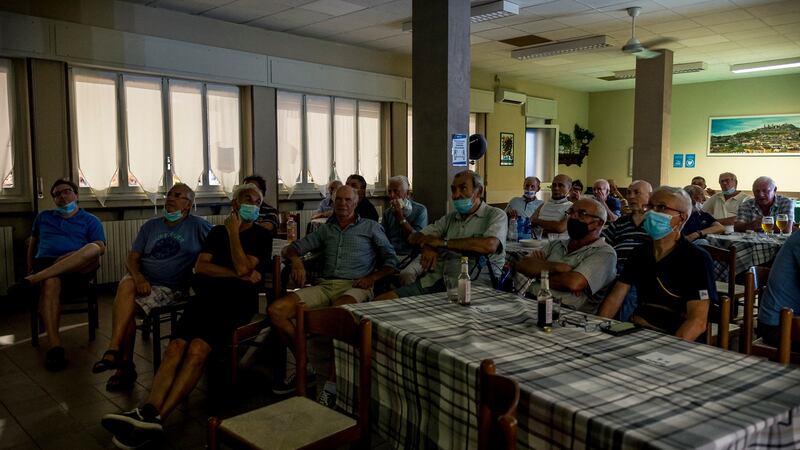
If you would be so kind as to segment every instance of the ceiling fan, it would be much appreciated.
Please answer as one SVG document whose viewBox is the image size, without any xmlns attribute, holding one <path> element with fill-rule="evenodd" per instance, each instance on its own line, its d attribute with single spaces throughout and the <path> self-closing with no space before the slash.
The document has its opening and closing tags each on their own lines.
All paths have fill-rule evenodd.
<svg viewBox="0 0 800 450">
<path fill-rule="evenodd" d="M 651 48 L 667 43 L 674 42 L 674 38 L 664 37 L 652 40 L 642 44 L 635 36 L 635 23 L 636 17 L 641 13 L 641 6 L 626 8 L 627 13 L 632 19 L 631 37 L 622 48 L 623 52 L 635 55 L 638 58 L 643 58 L 647 59 L 656 57 L 661 54 Z"/>
</svg>

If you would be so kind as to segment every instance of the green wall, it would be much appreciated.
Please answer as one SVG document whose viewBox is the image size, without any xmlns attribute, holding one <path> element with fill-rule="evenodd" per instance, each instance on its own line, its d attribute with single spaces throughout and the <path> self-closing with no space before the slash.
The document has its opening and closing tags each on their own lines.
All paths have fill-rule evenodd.
<svg viewBox="0 0 800 450">
<path fill-rule="evenodd" d="M 666 182 L 675 186 L 683 186 L 690 183 L 692 176 L 705 176 L 711 187 L 716 188 L 718 175 L 722 172 L 729 171 L 737 174 L 742 190 L 748 190 L 756 176 L 767 175 L 774 178 L 780 191 L 800 191 L 800 179 L 797 175 L 800 164 L 800 156 L 756 157 L 733 156 L 727 157 L 706 157 L 709 117 L 800 113 L 800 74 L 795 74 L 673 86 L 670 144 L 672 149 L 671 153 L 695 153 L 697 160 L 695 169 L 669 168 Z M 593 93 L 589 95 L 589 127 L 596 135 L 590 151 L 589 179 L 614 178 L 623 187 L 632 181 L 628 175 L 628 149 L 632 146 L 634 90 Z"/>
</svg>

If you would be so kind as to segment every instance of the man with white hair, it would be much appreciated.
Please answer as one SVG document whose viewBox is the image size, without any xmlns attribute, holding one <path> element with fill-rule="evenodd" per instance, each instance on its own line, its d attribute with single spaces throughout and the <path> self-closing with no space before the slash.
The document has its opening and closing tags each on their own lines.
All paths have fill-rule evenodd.
<svg viewBox="0 0 800 450">
<path fill-rule="evenodd" d="M 713 216 L 721 225 L 734 225 L 738 211 L 742 203 L 750 197 L 747 193 L 738 190 L 738 179 L 734 173 L 726 172 L 719 175 L 719 183 L 722 190 L 713 195 L 701 205 L 703 210 Z"/>
<path fill-rule="evenodd" d="M 753 186 L 753 192 L 754 198 L 750 198 L 744 201 L 739 208 L 737 215 L 735 226 L 735 231 L 740 231 L 753 230 L 760 231 L 763 216 L 770 216 L 774 217 L 779 214 L 786 214 L 788 217 L 788 226 L 783 230 L 786 234 L 791 232 L 794 219 L 794 200 L 777 194 L 777 188 L 774 180 L 766 176 L 761 176 L 754 181 Z"/>
<path fill-rule="evenodd" d="M 567 211 L 567 229 L 570 239 L 552 240 L 540 251 L 536 251 L 521 260 L 516 267 L 518 272 L 530 278 L 539 278 L 541 271 L 545 270 L 549 271 L 550 286 L 554 297 L 561 299 L 563 305 L 592 314 L 601 300 L 594 295 L 601 289 L 613 281 L 616 273 L 616 252 L 600 235 L 607 218 L 607 211 L 603 204 L 592 198 L 580 198 Z M 540 286 L 538 282 L 531 285 L 528 292 L 537 293 Z"/>
<path fill-rule="evenodd" d="M 598 315 L 611 318 L 617 314 L 630 288 L 636 286 L 638 303 L 630 320 L 639 325 L 692 341 L 696 340 L 706 329 L 707 320 L 710 302 L 715 301 L 717 296 L 711 258 L 705 250 L 691 243 L 681 236 L 681 229 L 688 219 L 692 209 L 690 197 L 683 189 L 661 186 L 652 193 L 643 224 L 652 241 L 641 244 L 629 258 L 622 273 L 600 307 Z"/>
<path fill-rule="evenodd" d="M 382 223 L 387 237 L 401 261 L 413 254 L 413 246 L 408 242 L 408 238 L 414 233 L 422 230 L 428 223 L 427 210 L 425 206 L 408 198 L 409 182 L 405 176 L 399 175 L 389 178 L 387 185 L 387 193 L 390 201 L 389 207 L 384 211 Z M 401 285 L 411 284 L 422 272 L 419 254 L 404 266 L 399 273 Z"/>
<path fill-rule="evenodd" d="M 536 210 L 544 203 L 535 197 L 540 189 L 540 179 L 534 176 L 525 178 L 523 185 L 523 195 L 519 197 L 515 197 L 510 200 L 506 206 L 505 211 L 508 216 L 515 216 L 518 218 L 526 218 L 531 217 Z"/>
<path fill-rule="evenodd" d="M 593 185 L 593 197 L 603 205 L 606 210 L 608 218 L 608 222 L 614 222 L 621 216 L 621 205 L 620 201 L 610 195 L 610 185 L 608 181 L 604 179 L 597 179 Z"/>
</svg>

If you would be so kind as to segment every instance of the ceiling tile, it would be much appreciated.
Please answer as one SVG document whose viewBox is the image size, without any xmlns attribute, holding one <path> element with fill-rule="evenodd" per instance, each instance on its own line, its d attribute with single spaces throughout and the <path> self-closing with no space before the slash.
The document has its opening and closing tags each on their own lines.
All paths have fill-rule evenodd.
<svg viewBox="0 0 800 450">
<path fill-rule="evenodd" d="M 533 6 L 531 10 L 535 15 L 547 18 L 552 18 L 570 15 L 591 10 L 591 8 L 585 5 L 579 3 L 573 0 L 560 0 L 534 6 Z"/>
<path fill-rule="evenodd" d="M 796 12 L 800 11 L 800 2 L 793 0 L 786 0 L 780 2 L 772 3 L 765 5 L 748 7 L 747 10 L 752 14 L 758 17 L 765 17 Z"/>
<path fill-rule="evenodd" d="M 562 29 L 566 28 L 566 26 L 558 22 L 551 20 L 537 20 L 534 21 L 516 25 L 512 28 L 533 34 Z"/>
<path fill-rule="evenodd" d="M 480 32 L 492 29 L 502 28 L 502 25 L 497 24 L 492 21 L 483 21 L 485 22 L 473 23 L 470 24 L 470 32 L 473 33 Z"/>
<path fill-rule="evenodd" d="M 264 15 L 271 14 L 290 9 L 293 6 L 277 1 L 271 1 L 267 2 L 262 0 L 236 0 L 233 2 L 227 1 L 225 6 L 242 7 L 260 11 L 264 11 Z"/>
<path fill-rule="evenodd" d="M 340 16 L 364 9 L 364 6 L 342 0 L 319 0 L 306 4 L 300 7 L 302 9 L 330 15 L 331 16 Z"/>
<path fill-rule="evenodd" d="M 642 28 L 657 34 L 672 33 L 679 31 L 693 29 L 699 26 L 695 21 L 688 19 L 673 21 L 650 24 L 646 26 L 642 26 Z"/>
<path fill-rule="evenodd" d="M 218 2 L 199 0 L 162 0 L 157 2 L 148 4 L 150 6 L 180 12 L 191 14 L 197 14 L 223 5 Z M 230 3 L 232 0 L 226 0 L 226 3 Z"/>
<path fill-rule="evenodd" d="M 761 20 L 767 24 L 772 26 L 789 24 L 796 23 L 800 23 L 800 12 L 796 13 L 790 13 L 770 16 L 766 17 L 762 17 Z"/>
<path fill-rule="evenodd" d="M 753 16 L 744 10 L 733 10 L 729 11 L 693 17 L 693 20 L 698 23 L 706 26 L 730 23 L 753 19 Z"/>
<path fill-rule="evenodd" d="M 723 36 L 732 41 L 745 41 L 744 44 L 752 44 L 752 40 L 756 38 L 760 38 L 770 36 L 778 36 L 779 34 L 774 30 L 770 28 L 762 28 L 764 29 L 759 29 L 743 31 L 739 31 L 727 33 L 724 33 Z"/>
<path fill-rule="evenodd" d="M 585 24 L 608 21 L 614 19 L 613 17 L 602 13 L 582 13 L 558 18 L 558 21 L 569 26 L 581 26 Z"/>
<path fill-rule="evenodd" d="M 525 33 L 515 29 L 511 28 L 500 28 L 479 32 L 473 34 L 487 39 L 499 41 L 500 40 L 508 39 L 525 35 Z"/>
<path fill-rule="evenodd" d="M 716 13 L 720 13 L 736 9 L 738 7 L 729 0 L 709 0 L 711 1 L 692 2 L 682 6 L 670 7 L 673 11 L 683 15 L 690 19 L 700 15 Z"/>
<path fill-rule="evenodd" d="M 751 19 L 751 20 L 715 25 L 708 26 L 709 29 L 720 34 L 725 33 L 737 31 L 744 31 L 758 29 L 763 29 L 766 27 L 763 22 L 757 19 Z"/>
<path fill-rule="evenodd" d="M 280 31 L 290 30 L 322 21 L 331 17 L 326 14 L 302 10 L 298 8 L 294 8 L 286 11 L 258 19 L 250 23 L 250 25 L 257 26 L 273 30 Z"/>
<path fill-rule="evenodd" d="M 720 35 L 710 35 L 712 36 L 701 37 L 681 40 L 678 42 L 687 47 L 696 47 L 721 43 L 728 42 L 728 39 Z"/>
<path fill-rule="evenodd" d="M 579 29 L 573 28 L 564 29 L 544 32 L 538 33 L 538 35 L 546 38 L 552 40 L 565 40 L 577 38 L 581 37 L 586 36 L 586 33 Z"/>
<path fill-rule="evenodd" d="M 470 45 L 474 45 L 482 43 L 487 42 L 490 40 L 476 35 L 471 35 L 470 38 Z"/>
<path fill-rule="evenodd" d="M 212 9 L 201 14 L 204 16 L 235 23 L 246 23 L 268 15 L 264 11 L 235 5 L 235 3 Z"/>
</svg>

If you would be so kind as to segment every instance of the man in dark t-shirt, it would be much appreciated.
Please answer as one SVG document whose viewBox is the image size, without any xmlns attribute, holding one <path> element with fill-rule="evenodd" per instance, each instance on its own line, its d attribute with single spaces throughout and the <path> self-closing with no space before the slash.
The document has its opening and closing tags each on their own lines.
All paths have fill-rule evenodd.
<svg viewBox="0 0 800 450">
<path fill-rule="evenodd" d="M 149 397 L 144 405 L 131 411 L 104 415 L 102 425 L 114 434 L 114 444 L 121 448 L 139 448 L 162 433 L 162 422 L 191 392 L 200 378 L 205 362 L 213 348 L 229 343 L 234 329 L 250 320 L 257 310 L 259 285 L 270 257 L 272 234 L 261 226 L 254 225 L 262 199 L 260 190 L 252 183 L 237 187 L 232 204 L 232 213 L 225 219 L 225 225 L 212 228 L 197 259 L 193 288 L 197 294 L 185 311 L 178 326 L 177 335 L 165 351 L 164 360 L 155 375 Z"/>
</svg>

